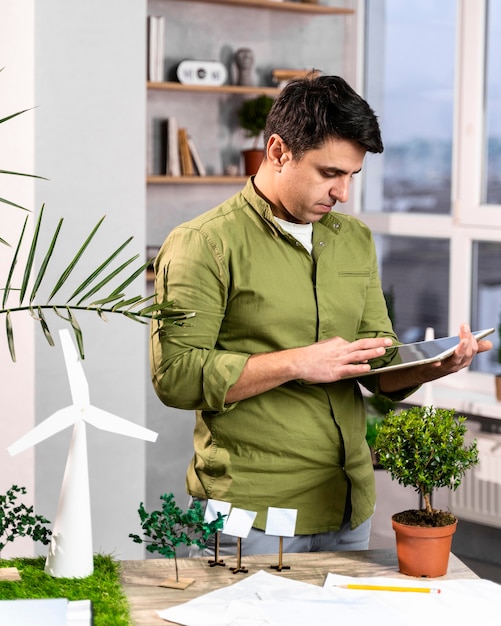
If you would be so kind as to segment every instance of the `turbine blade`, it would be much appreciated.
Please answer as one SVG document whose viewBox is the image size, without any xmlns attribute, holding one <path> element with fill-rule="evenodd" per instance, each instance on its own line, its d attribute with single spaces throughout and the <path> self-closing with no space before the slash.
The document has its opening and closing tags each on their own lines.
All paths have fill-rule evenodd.
<svg viewBox="0 0 501 626">
<path fill-rule="evenodd" d="M 158 433 L 117 416 L 94 406 L 90 406 L 83 412 L 82 416 L 85 421 L 99 429 L 151 442 L 155 442 L 158 436 Z"/>
<path fill-rule="evenodd" d="M 58 411 L 49 417 L 37 426 L 8 447 L 8 451 L 11 456 L 16 455 L 74 424 L 81 415 L 81 411 L 77 407 L 69 406 Z"/>
<path fill-rule="evenodd" d="M 84 372 L 83 367 L 73 343 L 68 329 L 62 329 L 59 332 L 67 371 L 73 404 L 79 406 L 86 406 L 90 404 L 89 386 Z"/>
</svg>

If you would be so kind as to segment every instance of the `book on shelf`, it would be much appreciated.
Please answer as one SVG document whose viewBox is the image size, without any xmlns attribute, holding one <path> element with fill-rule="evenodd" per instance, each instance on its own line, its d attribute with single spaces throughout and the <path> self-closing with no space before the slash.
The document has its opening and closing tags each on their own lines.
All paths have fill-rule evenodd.
<svg viewBox="0 0 501 626">
<path fill-rule="evenodd" d="M 172 176 L 180 176 L 181 174 L 180 156 L 179 151 L 178 126 L 177 118 L 172 116 L 167 119 L 167 136 L 166 141 L 167 145 L 166 154 L 166 174 Z"/>
<path fill-rule="evenodd" d="M 192 176 L 195 174 L 191 154 L 188 143 L 187 132 L 185 128 L 179 128 L 178 132 L 179 142 L 179 149 L 181 165 L 181 174 L 184 176 Z"/>
<path fill-rule="evenodd" d="M 187 139 L 188 145 L 195 170 L 195 173 L 201 176 L 206 176 L 206 169 L 204 164 L 201 158 L 196 145 L 192 137 L 188 134 Z"/>
<path fill-rule="evenodd" d="M 147 76 L 149 81 L 154 82 L 162 82 L 164 79 L 164 52 L 165 30 L 165 18 L 162 16 L 154 16 L 152 15 L 147 17 Z"/>
</svg>

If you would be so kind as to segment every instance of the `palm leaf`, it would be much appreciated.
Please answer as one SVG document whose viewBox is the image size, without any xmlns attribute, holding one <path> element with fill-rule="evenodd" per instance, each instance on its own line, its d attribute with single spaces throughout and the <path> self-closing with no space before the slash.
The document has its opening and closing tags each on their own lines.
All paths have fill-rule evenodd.
<svg viewBox="0 0 501 626">
<path fill-rule="evenodd" d="M 125 262 L 120 266 L 113 271 L 100 282 L 96 285 L 88 292 L 77 302 L 77 306 L 81 305 L 84 301 L 89 299 L 90 296 L 95 294 L 100 290 L 114 278 L 119 274 L 131 263 L 138 258 L 139 255 L 136 255 Z M 120 297 L 118 294 L 118 290 L 114 290 L 112 295 L 116 295 Z"/>
<path fill-rule="evenodd" d="M 50 302 L 65 283 L 69 282 L 70 275 L 80 261 L 88 246 L 104 219 L 100 219 L 57 281 L 48 299 L 44 301 L 37 301 L 39 289 L 44 279 L 49 262 L 54 261 L 56 245 L 59 240 L 63 219 L 61 218 L 53 234 L 46 251 L 40 250 L 40 245 L 44 207 L 42 206 L 31 241 L 23 272 L 18 306 L 6 308 L 9 294 L 13 290 L 14 270 L 19 262 L 20 249 L 25 237 L 29 214 L 26 218 L 12 260 L 7 276 L 0 313 L 6 315 L 6 328 L 8 344 L 11 357 L 15 361 L 14 332 L 11 313 L 22 311 L 29 312 L 35 321 L 39 323 L 48 342 L 53 347 L 54 342 L 44 311 L 49 310 L 71 325 L 81 358 L 84 359 L 84 346 L 82 330 L 76 316 L 77 311 L 89 311 L 97 313 L 102 320 L 107 321 L 106 314 L 122 315 L 137 322 L 146 324 L 152 319 L 164 319 L 173 324 L 183 325 L 195 313 L 181 313 L 172 310 L 173 302 L 152 302 L 155 296 L 127 295 L 126 288 L 144 273 L 150 262 L 144 263 L 127 275 L 118 286 L 89 303 L 89 299 L 101 292 L 114 279 L 118 277 L 122 278 L 125 270 L 140 256 L 135 255 L 127 259 L 120 265 L 95 284 L 96 279 L 103 273 L 131 241 L 132 236 L 119 246 L 73 290 L 70 299 L 81 296 L 77 304 L 70 304 L 69 300 L 63 303 Z M 34 281 L 28 304 L 24 303 L 35 264 L 35 257 L 40 254 L 43 260 Z"/>
<path fill-rule="evenodd" d="M 130 242 L 134 237 L 130 237 L 109 256 L 83 283 L 81 283 L 68 299 L 67 302 L 70 302 L 94 281 L 111 262 Z"/>
<path fill-rule="evenodd" d="M 115 289 L 113 293 L 118 293 L 116 292 L 122 291 L 128 286 L 146 270 L 149 265 L 149 262 L 147 262 L 140 267 L 120 285 Z"/>
<path fill-rule="evenodd" d="M 29 111 L 30 109 L 25 109 L 9 115 L 3 118 L 0 118 L 0 124 L 3 123 Z"/>
<path fill-rule="evenodd" d="M 59 221 L 50 243 L 47 251 L 42 262 L 31 292 L 29 301 L 31 305 L 35 298 L 41 283 L 45 275 L 48 264 L 52 256 L 63 222 L 62 217 Z"/>
<path fill-rule="evenodd" d="M 20 303 L 22 303 L 28 284 L 35 256 L 35 252 L 42 218 L 44 209 L 44 205 L 43 205 L 40 212 L 32 239 L 32 241 L 29 252 L 25 267 L 22 284 L 20 292 Z M 21 238 L 22 238 L 23 232 Z"/>
<path fill-rule="evenodd" d="M 41 327 L 48 342 L 50 346 L 54 347 L 55 344 L 41 307 L 38 307 L 37 312 L 38 310 L 38 315 L 35 314 L 32 308 L 29 309 L 33 318 L 34 319 L 40 322 Z"/>
<path fill-rule="evenodd" d="M 48 299 L 49 303 L 55 295 L 61 288 L 64 284 L 72 272 L 81 257 L 90 243 L 105 218 L 104 215 L 92 230 L 90 234 L 77 252 L 75 256 L 70 263 L 63 272 L 61 276 L 57 282 Z"/>
<path fill-rule="evenodd" d="M 15 353 L 14 340 L 12 324 L 10 311 L 6 311 L 6 332 L 9 350 L 11 357 L 12 361 L 16 363 L 16 357 Z"/>
<path fill-rule="evenodd" d="M 23 210 L 28 211 L 30 210 L 20 205 L 10 201 L 4 198 L 0 197 L 0 202 L 14 207 Z"/>
<path fill-rule="evenodd" d="M 8 272 L 7 281 L 4 290 L 2 304 L 2 308 L 5 308 L 10 291 L 11 287 L 11 282 L 13 277 L 15 266 L 16 266 L 23 237 L 27 225 L 28 217 L 26 217 L 18 243 Z"/>
</svg>

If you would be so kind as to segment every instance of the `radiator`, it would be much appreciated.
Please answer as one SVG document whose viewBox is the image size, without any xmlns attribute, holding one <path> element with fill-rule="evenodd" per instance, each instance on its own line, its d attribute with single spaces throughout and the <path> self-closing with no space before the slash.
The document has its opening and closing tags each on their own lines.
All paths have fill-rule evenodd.
<svg viewBox="0 0 501 626">
<path fill-rule="evenodd" d="M 459 488 L 455 491 L 450 491 L 449 506 L 452 513 L 459 519 L 475 522 L 501 528 L 501 434 L 477 432 L 472 434 L 471 438 L 476 438 L 479 452 L 479 464 L 466 472 Z"/>
</svg>

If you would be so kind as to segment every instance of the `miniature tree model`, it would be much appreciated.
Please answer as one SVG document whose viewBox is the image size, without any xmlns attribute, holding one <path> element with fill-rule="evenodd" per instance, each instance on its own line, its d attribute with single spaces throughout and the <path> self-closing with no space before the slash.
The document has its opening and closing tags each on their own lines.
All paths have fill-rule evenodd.
<svg viewBox="0 0 501 626">
<path fill-rule="evenodd" d="M 417 406 L 398 412 L 390 411 L 378 428 L 378 432 L 375 443 L 375 450 L 379 457 L 379 462 L 384 469 L 390 472 L 392 478 L 404 486 L 411 486 L 422 495 L 425 506 L 425 512 L 414 511 L 415 516 L 421 519 L 421 525 L 441 526 L 451 523 L 450 518 L 455 519 L 451 513 L 437 511 L 432 508 L 431 497 L 434 490 L 443 486 L 456 491 L 467 469 L 478 463 L 478 453 L 476 440 L 469 445 L 465 445 L 464 438 L 466 432 L 465 417 L 456 415 L 454 410 Z M 440 522 L 441 513 L 448 517 L 449 521 Z M 399 522 L 412 524 L 411 520 L 398 519 Z M 423 517 L 427 520 L 427 524 L 423 521 Z"/>
<path fill-rule="evenodd" d="M 141 502 L 138 511 L 146 540 L 135 534 L 129 534 L 135 543 L 147 543 L 146 549 L 152 553 L 157 552 L 167 558 L 174 558 L 176 576 L 175 581 L 178 587 L 180 583 L 176 551 L 178 546 L 183 544 L 187 546 L 196 545 L 201 549 L 205 547 L 210 536 L 222 528 L 225 516 L 218 512 L 216 519 L 210 522 L 204 522 L 204 514 L 201 505 L 198 501 L 194 501 L 193 508 L 184 512 L 176 505 L 173 493 L 159 496 L 163 503 L 160 511 L 147 512 Z"/>
<path fill-rule="evenodd" d="M 44 525 L 49 523 L 49 521 L 40 515 L 34 515 L 33 510 L 33 506 L 27 507 L 24 503 L 16 504 L 18 494 L 26 494 L 26 488 L 13 485 L 4 495 L 0 495 L 0 556 L 2 551 L 6 546 L 8 542 L 12 542 L 18 537 L 30 537 L 35 541 L 39 541 L 46 545 L 50 543 L 50 537 L 53 532 Z"/>
</svg>

